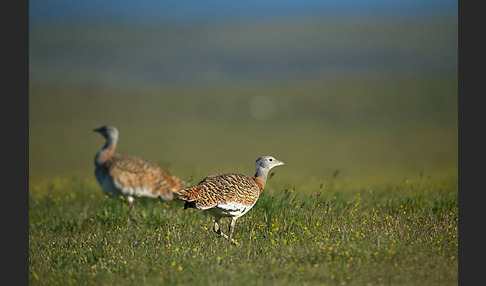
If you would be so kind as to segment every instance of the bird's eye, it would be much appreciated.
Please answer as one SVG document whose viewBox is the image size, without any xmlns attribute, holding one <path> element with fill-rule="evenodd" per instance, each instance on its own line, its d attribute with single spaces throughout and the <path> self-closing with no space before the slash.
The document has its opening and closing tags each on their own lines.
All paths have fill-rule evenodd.
<svg viewBox="0 0 486 286">
<path fill-rule="evenodd" d="M 269 161 L 272 162 L 273 160 L 273 158 L 270 158 Z"/>
</svg>

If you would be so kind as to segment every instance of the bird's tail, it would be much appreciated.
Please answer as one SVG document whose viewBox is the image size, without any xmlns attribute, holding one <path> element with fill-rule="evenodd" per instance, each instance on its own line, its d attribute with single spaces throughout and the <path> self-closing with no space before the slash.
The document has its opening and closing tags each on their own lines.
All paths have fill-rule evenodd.
<svg viewBox="0 0 486 286">
<path fill-rule="evenodd" d="M 178 199 L 186 201 L 192 201 L 196 200 L 200 190 L 201 189 L 197 186 L 194 187 L 186 189 L 182 189 L 178 191 Z"/>
</svg>

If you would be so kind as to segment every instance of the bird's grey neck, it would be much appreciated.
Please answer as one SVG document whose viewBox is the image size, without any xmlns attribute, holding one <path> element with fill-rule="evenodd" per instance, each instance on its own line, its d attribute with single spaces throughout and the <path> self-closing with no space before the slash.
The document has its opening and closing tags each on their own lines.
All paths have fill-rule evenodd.
<svg viewBox="0 0 486 286">
<path fill-rule="evenodd" d="M 117 143 L 118 139 L 117 137 L 108 137 L 108 138 L 105 144 L 102 149 L 103 150 L 107 149 L 116 148 Z"/>
<path fill-rule="evenodd" d="M 96 154 L 95 159 L 95 164 L 103 164 L 109 160 L 110 160 L 113 155 L 116 148 L 117 142 L 117 138 L 115 137 L 109 137 L 106 142 L 102 149 Z"/>
<path fill-rule="evenodd" d="M 262 168 L 257 168 L 256 170 L 255 177 L 258 178 L 262 179 L 264 184 L 265 182 L 266 184 L 267 177 L 269 170 L 270 169 Z"/>
</svg>

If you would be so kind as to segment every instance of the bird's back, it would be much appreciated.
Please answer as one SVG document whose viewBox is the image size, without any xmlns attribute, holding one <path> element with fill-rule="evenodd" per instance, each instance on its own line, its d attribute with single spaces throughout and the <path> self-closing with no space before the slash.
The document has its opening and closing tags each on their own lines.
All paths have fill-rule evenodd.
<svg viewBox="0 0 486 286">
<path fill-rule="evenodd" d="M 245 175 L 232 173 L 228 174 L 218 174 L 206 177 L 197 185 L 191 188 L 180 191 L 178 198 L 186 201 L 185 208 L 191 207 L 201 209 L 207 209 L 223 205 L 240 205 L 244 207 L 252 207 L 258 199 L 260 193 L 260 189 L 256 182 L 252 178 Z"/>
<path fill-rule="evenodd" d="M 98 166 L 96 171 L 97 176 L 109 182 L 111 179 L 115 188 L 124 195 L 155 197 L 161 197 L 167 200 L 172 199 L 173 193 L 179 190 L 183 187 L 185 182 L 171 175 L 166 171 L 156 165 L 137 157 L 131 156 L 114 155 L 111 159 L 102 165 Z M 109 189 L 109 183 L 106 184 Z"/>
</svg>

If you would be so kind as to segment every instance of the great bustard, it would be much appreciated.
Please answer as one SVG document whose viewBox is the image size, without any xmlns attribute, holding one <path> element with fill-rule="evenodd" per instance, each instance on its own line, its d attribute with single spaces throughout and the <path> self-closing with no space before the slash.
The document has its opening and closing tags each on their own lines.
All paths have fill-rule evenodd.
<svg viewBox="0 0 486 286">
<path fill-rule="evenodd" d="M 185 200 L 184 209 L 191 208 L 206 210 L 213 215 L 215 220 L 213 230 L 219 235 L 229 240 L 230 243 L 236 244 L 232 237 L 236 220 L 245 214 L 254 206 L 266 183 L 269 170 L 276 166 L 284 165 L 284 163 L 271 156 L 262 156 L 256 160 L 256 168 L 255 175 L 251 177 L 241 174 L 230 173 L 226 174 L 217 174 L 206 177 L 194 187 L 182 190 L 179 193 L 178 199 Z M 232 217 L 229 229 L 229 235 L 224 234 L 219 226 L 219 222 L 222 217 Z"/>
<path fill-rule="evenodd" d="M 185 182 L 167 172 L 155 164 L 146 161 L 140 158 L 132 156 L 114 154 L 118 142 L 119 134 L 118 129 L 110 125 L 106 125 L 93 130 L 100 133 L 106 138 L 106 142 L 102 149 L 97 153 L 94 159 L 96 179 L 104 192 L 111 197 L 124 196 L 131 207 L 135 197 L 144 197 L 159 198 L 168 201 L 173 200 L 173 194 L 186 186 Z"/>
</svg>

